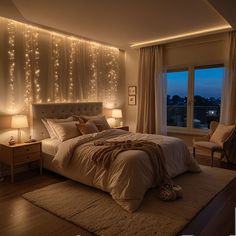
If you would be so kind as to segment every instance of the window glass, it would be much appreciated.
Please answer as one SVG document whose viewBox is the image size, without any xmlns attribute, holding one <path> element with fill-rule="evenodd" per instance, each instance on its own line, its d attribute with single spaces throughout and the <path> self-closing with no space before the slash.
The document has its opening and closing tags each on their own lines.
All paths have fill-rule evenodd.
<svg viewBox="0 0 236 236">
<path fill-rule="evenodd" d="M 219 122 L 220 112 L 221 94 L 222 82 L 224 74 L 224 67 L 216 67 L 214 68 L 203 68 L 194 70 L 194 105 L 193 128 L 209 128 L 210 122 L 214 120 Z"/>
<path fill-rule="evenodd" d="M 187 123 L 187 107 L 188 85 L 188 73 L 187 69 L 182 71 L 173 71 L 167 72 L 167 125 L 169 126 L 173 126 L 186 127 Z"/>
</svg>

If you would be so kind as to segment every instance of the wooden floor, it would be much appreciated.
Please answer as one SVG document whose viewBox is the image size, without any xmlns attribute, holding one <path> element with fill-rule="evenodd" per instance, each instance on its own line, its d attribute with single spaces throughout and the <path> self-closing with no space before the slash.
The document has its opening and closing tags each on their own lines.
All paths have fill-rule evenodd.
<svg viewBox="0 0 236 236">
<path fill-rule="evenodd" d="M 37 170 L 16 175 L 16 182 L 11 185 L 9 176 L 3 180 L 5 181 L 0 182 L 0 235 L 9 236 L 48 236 L 46 235 L 61 236 L 92 235 L 86 231 L 46 211 L 35 206 L 22 198 L 21 195 L 27 192 L 52 184 L 67 180 L 65 178 L 45 170 L 43 176 L 39 176 Z M 234 180 L 219 194 L 213 199 L 213 201 L 196 216 L 193 221 L 189 223 L 181 233 L 182 234 L 189 234 L 209 236 L 234 235 L 234 225 L 235 221 L 234 216 L 234 210 L 236 206 L 236 180 Z M 236 170 L 235 165 L 224 164 L 216 160 L 214 164 L 216 166 Z M 210 165 L 210 158 L 204 157 L 197 157 L 200 164 Z"/>
</svg>

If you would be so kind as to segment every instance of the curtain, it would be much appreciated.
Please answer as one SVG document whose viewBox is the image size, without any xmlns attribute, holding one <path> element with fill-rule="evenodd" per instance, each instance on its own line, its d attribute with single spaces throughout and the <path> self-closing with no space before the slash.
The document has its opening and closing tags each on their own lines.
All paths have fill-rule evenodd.
<svg viewBox="0 0 236 236">
<path fill-rule="evenodd" d="M 225 123 L 226 124 L 235 124 L 236 122 L 236 31 L 233 31 L 228 33 L 226 53 L 225 72 L 225 77 L 223 82 L 222 93 L 221 114 L 221 122 Z"/>
<path fill-rule="evenodd" d="M 165 77 L 163 71 L 163 48 L 160 44 L 155 46 L 140 48 L 139 67 L 138 90 L 138 103 L 137 126 L 137 132 L 157 134 L 166 134 L 167 125 L 166 124 L 166 82 Z"/>
<path fill-rule="evenodd" d="M 123 89 L 120 80 L 121 76 L 120 72 L 124 65 L 124 53 L 117 48 L 90 41 L 58 34 L 25 24 L 3 18 L 0 17 L 0 113 L 3 114 L 29 113 L 29 108 L 31 103 L 52 102 L 102 101 L 106 108 L 118 107 L 124 102 L 118 94 Z"/>
<path fill-rule="evenodd" d="M 221 113 L 221 122 L 227 124 L 236 124 L 236 31 L 233 31 L 228 33 L 226 49 L 225 73 L 225 77 L 223 83 L 222 92 Z M 229 158 L 231 162 L 236 163 L 236 137 L 234 137 L 232 144 L 229 151 Z"/>
</svg>

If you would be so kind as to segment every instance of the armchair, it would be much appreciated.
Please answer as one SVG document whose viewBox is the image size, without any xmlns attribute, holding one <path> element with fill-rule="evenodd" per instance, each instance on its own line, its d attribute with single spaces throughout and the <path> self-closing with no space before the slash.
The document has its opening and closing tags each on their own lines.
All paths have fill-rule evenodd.
<svg viewBox="0 0 236 236">
<path fill-rule="evenodd" d="M 235 125 L 230 126 L 226 126 L 215 121 L 210 122 L 210 130 L 208 135 L 202 137 L 198 137 L 193 139 L 193 153 L 194 159 L 196 154 L 196 149 L 201 149 L 199 150 L 210 152 L 211 154 L 211 166 L 213 166 L 214 153 L 216 152 L 221 153 L 221 159 L 225 156 L 228 162 L 229 162 L 229 157 L 228 153 L 230 150 L 232 141 L 235 134 Z"/>
</svg>

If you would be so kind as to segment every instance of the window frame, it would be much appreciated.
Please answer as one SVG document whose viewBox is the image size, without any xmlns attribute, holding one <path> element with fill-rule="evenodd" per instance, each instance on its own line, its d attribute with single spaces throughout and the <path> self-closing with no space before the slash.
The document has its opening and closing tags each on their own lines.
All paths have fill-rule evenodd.
<svg viewBox="0 0 236 236">
<path fill-rule="evenodd" d="M 187 126 L 185 127 L 171 126 L 167 126 L 167 131 L 171 133 L 193 134 L 197 134 L 201 135 L 205 134 L 209 132 L 209 129 L 205 129 L 195 128 L 193 127 L 194 107 L 194 93 L 195 69 L 205 69 L 212 68 L 225 67 L 224 63 L 213 63 L 215 64 L 199 65 L 180 66 L 172 67 L 167 67 L 165 70 L 166 73 L 171 72 L 186 71 L 187 69 L 188 73 L 188 87 L 187 108 Z"/>
</svg>

